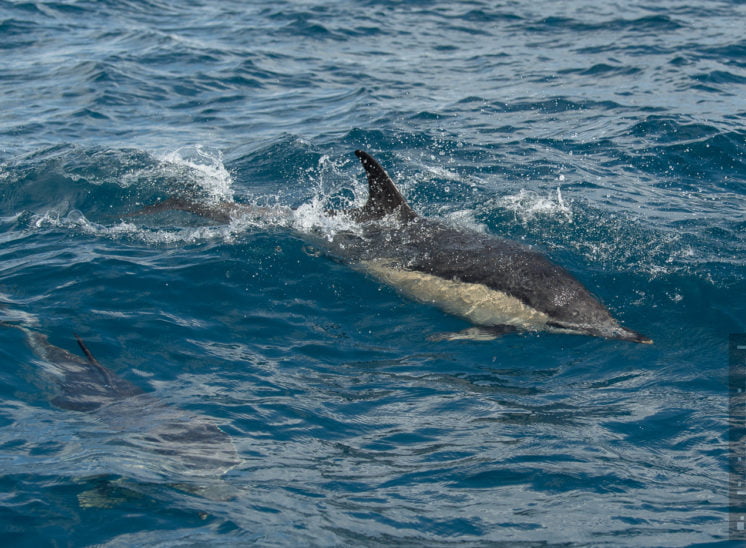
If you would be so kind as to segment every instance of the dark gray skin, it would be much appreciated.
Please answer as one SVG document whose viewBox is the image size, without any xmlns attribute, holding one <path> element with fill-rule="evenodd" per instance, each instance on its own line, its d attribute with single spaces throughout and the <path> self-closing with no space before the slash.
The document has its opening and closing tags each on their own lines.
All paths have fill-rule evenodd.
<svg viewBox="0 0 746 548">
<path fill-rule="evenodd" d="M 367 173 L 370 197 L 363 207 L 339 212 L 328 211 L 329 216 L 346 215 L 358 225 L 355 232 L 338 231 L 331 239 L 323 237 L 314 242 L 331 255 L 352 265 L 364 265 L 368 262 L 385 259 L 387 267 L 401 273 L 423 274 L 437 280 L 456 282 L 451 286 L 459 293 L 458 284 L 466 288 L 459 298 L 475 284 L 485 287 L 497 296 L 510 296 L 547 318 L 532 328 L 554 332 L 578 334 L 649 344 L 653 341 L 641 334 L 621 326 L 601 303 L 571 274 L 536 251 L 509 240 L 452 226 L 420 216 L 410 208 L 386 172 L 375 159 L 360 149 L 356 153 Z M 227 222 L 234 215 L 243 213 L 260 214 L 255 208 L 230 202 L 216 205 L 197 204 L 177 199 L 172 199 L 147 209 L 144 214 L 169 209 L 181 209 L 221 222 Z M 518 330 L 517 326 L 484 319 L 476 326 L 496 334 Z M 427 300 L 448 309 L 448 303 Z M 314 240 L 314 234 L 304 234 L 304 238 Z"/>
<path fill-rule="evenodd" d="M 55 381 L 57 392 L 50 402 L 61 409 L 83 412 L 95 411 L 101 407 L 128 398 L 144 394 L 143 390 L 115 374 L 100 364 L 80 338 L 75 336 L 79 346 L 85 355 L 85 359 L 49 343 L 46 335 L 35 331 L 24 329 L 29 340 L 29 344 L 43 360 L 53 365 L 59 373 Z"/>
<path fill-rule="evenodd" d="M 652 340 L 641 334 L 620 326 L 605 307 L 571 274 L 539 253 L 515 242 L 492 235 L 469 231 L 419 216 L 410 208 L 380 164 L 366 152 L 358 150 L 356 154 L 367 172 L 370 191 L 370 198 L 364 207 L 348 212 L 352 217 L 364 225 L 363 240 L 358 247 L 348 240 L 343 243 L 344 248 L 336 251 L 348 257 L 358 254 L 357 259 L 368 259 L 383 256 L 395 259 L 398 268 L 420 272 L 448 280 L 483 285 L 491 289 L 516 298 L 528 306 L 549 316 L 546 330 L 582 334 L 649 344 Z M 399 223 L 382 223 L 378 221 L 393 215 Z M 331 248 L 338 247 L 333 240 Z"/>
<path fill-rule="evenodd" d="M 50 400 L 53 405 L 62 409 L 93 414 L 112 431 L 121 432 L 126 444 L 168 459 L 162 463 L 164 468 L 190 476 L 217 477 L 239 464 L 240 459 L 230 437 L 210 421 L 166 405 L 130 382 L 120 377 L 98 362 L 80 338 L 75 336 L 84 358 L 49 343 L 46 335 L 22 326 L 1 322 L 5 326 L 18 328 L 26 334 L 29 345 L 44 363 L 43 369 L 55 387 L 55 394 Z"/>
</svg>

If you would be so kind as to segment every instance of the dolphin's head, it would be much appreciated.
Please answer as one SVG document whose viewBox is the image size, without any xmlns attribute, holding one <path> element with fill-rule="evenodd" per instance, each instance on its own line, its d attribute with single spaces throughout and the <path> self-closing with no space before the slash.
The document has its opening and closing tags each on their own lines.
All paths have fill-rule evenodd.
<svg viewBox="0 0 746 548">
<path fill-rule="evenodd" d="M 615 340 L 619 340 L 647 344 L 652 344 L 652 339 L 640 333 L 622 326 L 602 303 L 584 287 L 575 280 L 564 279 L 566 291 L 556 293 L 561 296 L 555 304 L 557 305 L 550 313 L 551 320 L 546 324 L 551 330 L 592 336 Z"/>
</svg>

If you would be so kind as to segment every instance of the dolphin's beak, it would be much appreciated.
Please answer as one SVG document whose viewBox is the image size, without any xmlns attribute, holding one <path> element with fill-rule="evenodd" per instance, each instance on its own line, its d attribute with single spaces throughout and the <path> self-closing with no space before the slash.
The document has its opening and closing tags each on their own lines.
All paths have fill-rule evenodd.
<svg viewBox="0 0 746 548">
<path fill-rule="evenodd" d="M 547 325 L 556 328 L 564 330 L 569 333 L 582 334 L 603 338 L 614 340 L 620 340 L 644 344 L 654 344 L 652 339 L 640 333 L 621 326 L 616 323 L 599 328 L 585 325 L 581 326 L 557 322 L 548 322 Z"/>
<path fill-rule="evenodd" d="M 623 327 L 619 327 L 614 333 L 606 336 L 608 338 L 612 339 L 628 341 L 633 342 L 644 344 L 653 344 L 653 340 L 650 338 L 640 333 Z"/>
</svg>

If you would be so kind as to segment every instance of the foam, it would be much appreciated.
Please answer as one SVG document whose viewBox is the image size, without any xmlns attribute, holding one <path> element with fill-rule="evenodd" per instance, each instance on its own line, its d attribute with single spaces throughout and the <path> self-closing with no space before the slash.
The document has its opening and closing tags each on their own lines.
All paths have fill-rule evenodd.
<svg viewBox="0 0 746 548">
<path fill-rule="evenodd" d="M 182 147 L 173 152 L 164 155 L 159 159 L 166 167 L 171 166 L 178 170 L 186 168 L 191 175 L 190 182 L 195 183 L 207 194 L 208 200 L 212 203 L 216 203 L 233 200 L 233 193 L 232 189 L 233 179 L 230 173 L 223 164 L 222 152 L 200 145 Z"/>
<path fill-rule="evenodd" d="M 512 212 L 521 222 L 526 223 L 538 217 L 556 217 L 563 218 L 567 223 L 572 223 L 573 219 L 572 209 L 563 199 L 560 187 L 557 187 L 555 196 L 549 195 L 542 195 L 534 191 L 522 189 L 516 194 L 509 195 L 502 197 L 497 200 L 498 205 Z"/>
<path fill-rule="evenodd" d="M 233 242 L 237 236 L 245 232 L 250 223 L 243 222 L 239 219 L 226 225 L 185 227 L 181 228 L 150 228 L 139 226 L 132 222 L 123 220 L 111 225 L 104 225 L 90 221 L 81 211 L 73 210 L 66 215 L 60 216 L 52 212 L 32 217 L 31 225 L 37 228 L 59 228 L 76 231 L 93 236 L 114 239 L 129 239 L 146 243 L 150 245 L 166 245 L 191 244 L 214 240 Z"/>
</svg>

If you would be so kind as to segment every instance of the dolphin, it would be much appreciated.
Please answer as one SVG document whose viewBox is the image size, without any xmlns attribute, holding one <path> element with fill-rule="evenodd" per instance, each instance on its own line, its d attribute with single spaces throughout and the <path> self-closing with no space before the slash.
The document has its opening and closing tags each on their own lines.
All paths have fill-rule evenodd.
<svg viewBox="0 0 746 548">
<path fill-rule="evenodd" d="M 331 217 L 345 217 L 354 223 L 354 230 L 338 230 L 333 236 L 316 237 L 316 243 L 329 254 L 395 288 L 409 298 L 436 306 L 448 313 L 463 318 L 475 326 L 460 333 L 443 336 L 434 339 L 489 339 L 513 331 L 545 331 L 554 333 L 577 334 L 648 344 L 654 342 L 642 334 L 622 326 L 601 302 L 570 273 L 537 251 L 513 241 L 496 236 L 449 225 L 441 221 L 420 216 L 411 208 L 382 166 L 367 152 L 355 150 L 367 175 L 369 195 L 363 207 L 325 213 Z M 229 202 L 217 204 L 196 204 L 183 199 L 169 199 L 144 211 L 148 213 L 168 209 L 182 209 L 222 223 L 243 212 L 261 214 L 260 208 Z M 314 233 L 303 235 L 314 239 Z"/>
<path fill-rule="evenodd" d="M 98 362 L 81 338 L 74 336 L 85 358 L 49 343 L 46 335 L 28 327 L 3 321 L 1 325 L 21 329 L 26 335 L 28 343 L 39 359 L 47 378 L 56 390 L 50 401 L 57 408 L 89 414 L 115 435 L 115 444 L 121 447 L 122 454 L 133 455 L 134 466 L 142 473 L 145 453 L 155 456 L 158 470 L 188 477 L 219 477 L 241 462 L 230 436 L 205 417 L 191 414 L 165 404 L 128 381 L 120 377 Z"/>
</svg>

